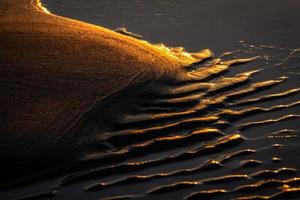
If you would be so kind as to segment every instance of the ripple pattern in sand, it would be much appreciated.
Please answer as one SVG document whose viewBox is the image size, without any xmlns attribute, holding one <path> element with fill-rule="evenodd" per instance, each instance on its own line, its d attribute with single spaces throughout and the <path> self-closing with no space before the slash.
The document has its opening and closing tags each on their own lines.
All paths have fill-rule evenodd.
<svg viewBox="0 0 300 200">
<path fill-rule="evenodd" d="M 106 134 L 101 133 L 101 128 L 92 130 L 92 134 L 102 134 L 94 144 L 107 144 L 108 149 L 105 153 L 97 151 L 96 147 L 81 158 L 78 165 L 72 167 L 72 172 L 57 179 L 57 184 L 49 191 L 23 197 L 28 199 L 47 196 L 57 198 L 64 195 L 66 188 L 74 187 L 82 189 L 83 193 L 105 199 L 152 199 L 156 198 L 187 199 L 271 199 L 292 198 L 300 194 L 300 178 L 297 167 L 291 163 L 291 158 L 281 157 L 299 144 L 298 137 L 298 131 L 292 125 L 299 120 L 300 114 L 297 109 L 300 104 L 299 94 L 300 90 L 296 85 L 292 88 L 286 87 L 289 77 L 283 75 L 275 76 L 271 79 L 265 79 L 264 74 L 269 72 L 262 67 L 256 67 L 256 57 L 243 59 L 236 58 L 228 59 L 225 53 L 222 58 L 212 59 L 207 58 L 184 69 L 181 75 L 171 80 L 159 80 L 145 87 L 143 91 L 128 98 L 129 109 L 123 109 L 111 124 L 112 128 Z"/>
</svg>

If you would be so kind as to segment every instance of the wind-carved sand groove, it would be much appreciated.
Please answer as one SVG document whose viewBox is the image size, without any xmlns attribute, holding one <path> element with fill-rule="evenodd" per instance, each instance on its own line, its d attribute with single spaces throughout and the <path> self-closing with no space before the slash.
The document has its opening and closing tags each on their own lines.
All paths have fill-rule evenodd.
<svg viewBox="0 0 300 200">
<path fill-rule="evenodd" d="M 282 76 L 271 80 L 255 81 L 250 80 L 261 70 L 251 70 L 226 77 L 232 66 L 236 67 L 246 62 L 255 62 L 253 58 L 229 61 L 216 60 L 199 63 L 185 69 L 185 73 L 180 75 L 178 79 L 170 80 L 159 80 L 153 84 L 161 87 L 154 87 L 131 98 L 134 105 L 129 113 L 122 111 L 112 124 L 113 128 L 96 142 L 108 144 L 112 148 L 105 153 L 95 151 L 81 158 L 82 167 L 61 179 L 52 191 L 27 197 L 54 196 L 67 185 L 80 184 L 93 181 L 93 184 L 84 184 L 83 191 L 99 193 L 112 190 L 116 187 L 135 187 L 135 185 L 155 181 L 158 185 L 135 194 L 128 194 L 119 196 L 111 194 L 107 199 L 129 199 L 161 195 L 193 189 L 189 194 L 185 194 L 181 198 L 188 199 L 211 198 L 227 195 L 231 198 L 241 199 L 278 198 L 298 194 L 299 177 L 296 176 L 297 169 L 284 165 L 283 161 L 275 156 L 268 161 L 256 159 L 256 155 L 264 151 L 256 146 L 252 148 L 246 145 L 254 140 L 268 139 L 269 149 L 282 145 L 273 142 L 269 139 L 288 138 L 283 135 L 293 134 L 297 136 L 297 130 L 283 129 L 270 133 L 266 133 L 255 139 L 249 139 L 244 136 L 244 130 L 248 131 L 265 125 L 274 124 L 299 118 L 298 114 L 289 114 L 273 117 L 273 113 L 294 108 L 300 106 L 300 101 L 296 100 L 282 104 L 267 106 L 257 106 L 256 104 L 280 99 L 281 100 L 299 94 L 300 88 L 290 89 L 273 93 L 268 91 L 288 81 L 288 77 Z M 215 176 L 214 173 L 225 170 L 227 163 L 236 162 L 235 167 L 231 173 Z M 181 167 L 179 163 L 191 161 L 197 159 L 203 160 L 190 167 Z M 281 188 L 269 196 L 260 193 L 264 187 L 270 190 Z M 267 114 L 270 118 L 262 120 L 253 120 L 254 115 Z M 172 163 L 178 165 L 176 169 L 166 170 L 162 167 Z M 143 171 L 152 169 L 157 167 L 161 172 L 144 173 Z M 116 175 L 120 178 L 108 181 L 99 180 Z M 143 159 L 147 154 L 154 154 L 158 157 L 151 159 Z M 234 123 L 237 130 L 231 133 L 227 131 Z M 222 186 L 235 183 L 239 185 L 230 189 Z M 273 168 L 264 166 L 269 162 L 278 163 Z M 170 184 L 159 184 L 158 180 L 169 180 Z M 244 123 L 238 122 L 245 117 L 253 117 Z M 165 154 L 165 152 L 182 148 L 179 152 Z M 200 175 L 204 178 L 194 180 L 193 175 Z M 249 196 L 240 195 L 242 191 L 247 191 Z M 242 172 L 247 169 L 253 172 Z M 182 180 L 175 181 L 178 176 Z M 281 179 L 287 175 L 288 179 Z M 84 162 L 88 163 L 85 168 Z"/>
<path fill-rule="evenodd" d="M 287 81 L 288 77 L 279 77 L 275 79 L 256 82 L 252 82 L 251 78 L 260 71 L 255 70 L 239 73 L 230 77 L 223 76 L 230 70 L 230 65 L 239 64 L 239 59 L 232 61 L 213 61 L 211 65 L 204 63 L 186 69 L 186 74 L 171 83 L 158 82 L 161 86 L 158 90 L 146 91 L 145 99 L 133 97 L 135 104 L 134 108 L 129 114 L 121 113 L 114 123 L 115 129 L 97 142 L 108 142 L 113 149 L 104 154 L 95 152 L 85 156 L 81 162 L 92 162 L 88 167 L 68 175 L 61 179 L 55 190 L 63 190 L 64 186 L 81 183 L 87 181 L 101 179 L 115 175 L 121 175 L 121 178 L 109 181 L 98 181 L 83 188 L 86 192 L 99 192 L 122 186 L 133 187 L 137 184 L 170 178 L 185 177 L 185 181 L 179 181 L 150 188 L 141 193 L 107 197 L 106 199 L 129 199 L 170 193 L 198 188 L 199 191 L 181 197 L 187 199 L 212 198 L 222 195 L 228 195 L 237 199 L 254 199 L 279 198 L 291 195 L 298 194 L 299 177 L 293 177 L 297 173 L 297 169 L 282 165 L 281 159 L 275 157 L 269 160 L 278 163 L 274 168 L 264 168 L 265 160 L 254 159 L 261 150 L 255 148 L 242 148 L 249 140 L 243 135 L 243 131 L 248 129 L 289 120 L 297 119 L 300 115 L 290 114 L 269 118 L 263 120 L 241 123 L 237 122 L 245 116 L 249 117 L 260 114 L 266 113 L 270 114 L 299 106 L 299 100 L 283 104 L 268 106 L 256 106 L 255 104 L 289 97 L 300 92 L 299 88 L 260 95 L 259 92 L 265 92 Z M 160 167 L 172 163 L 183 162 L 199 158 L 203 158 L 202 162 L 192 167 L 179 167 L 174 170 L 144 174 L 143 170 Z M 235 166 L 242 172 L 215 176 L 214 172 L 226 169 L 226 163 L 235 162 L 236 158 L 240 161 Z M 264 136 L 269 139 L 287 134 L 297 135 L 297 131 L 289 129 L 282 129 Z M 264 189 L 281 188 L 269 196 L 258 194 Z M 229 134 L 227 130 L 231 125 L 237 123 L 237 132 Z M 144 155 L 155 153 L 162 156 L 152 159 L 143 159 Z M 236 183 L 241 185 L 231 189 L 221 187 L 228 183 Z M 180 152 L 165 155 L 162 153 L 179 148 L 184 148 Z M 207 178 L 189 180 L 192 176 L 201 175 Z M 54 191 L 43 193 L 37 195 L 56 195 Z M 242 170 L 252 168 L 252 173 L 243 173 Z M 250 195 L 244 196 L 239 193 L 246 190 Z M 242 59 L 241 63 L 253 61 L 253 59 Z M 281 175 L 291 177 L 287 179 L 280 179 Z M 106 165 L 100 164 L 104 159 L 108 161 Z M 270 148 L 280 144 L 270 143 Z M 247 97 L 255 94 L 255 98 Z M 190 145 L 195 147 L 184 149 Z M 126 143 L 122 142 L 126 139 Z"/>
<path fill-rule="evenodd" d="M 263 151 L 254 146 L 254 148 L 242 148 L 250 141 L 244 136 L 243 131 L 270 124 L 274 124 L 299 118 L 298 114 L 289 114 L 281 116 L 272 117 L 274 113 L 300 106 L 300 100 L 269 106 L 256 106 L 255 104 L 286 98 L 299 94 L 299 88 L 290 89 L 273 93 L 267 91 L 288 81 L 288 77 L 283 76 L 275 79 L 256 82 L 252 82 L 250 78 L 261 72 L 257 70 L 247 71 L 229 77 L 225 76 L 232 66 L 248 62 L 256 62 L 252 59 L 238 59 L 226 61 L 219 59 L 212 61 L 202 62 L 186 68 L 186 74 L 181 75 L 179 79 L 172 82 L 159 82 L 160 87 L 141 94 L 135 100 L 135 108 L 129 114 L 123 113 L 116 120 L 116 129 L 108 134 L 104 138 L 102 142 L 108 142 L 115 149 L 104 154 L 95 153 L 84 158 L 84 160 L 92 160 L 97 163 L 104 159 L 109 160 L 113 163 L 75 172 L 63 178 L 58 185 L 58 189 L 68 185 L 77 184 L 84 181 L 101 179 L 119 174 L 119 178 L 109 181 L 97 181 L 84 187 L 86 192 L 100 192 L 122 186 L 133 187 L 138 184 L 160 180 L 179 177 L 185 177 L 185 181 L 178 181 L 164 185 L 159 185 L 139 193 L 108 197 L 107 199 L 129 199 L 150 196 L 170 193 L 197 188 L 201 191 L 182 196 L 182 198 L 189 199 L 210 198 L 225 194 L 238 199 L 266 198 L 258 193 L 262 188 L 275 189 L 281 186 L 280 190 L 272 194 L 267 198 L 277 198 L 292 195 L 298 192 L 297 187 L 299 177 L 294 177 L 298 169 L 283 165 L 283 160 L 275 156 L 268 161 L 255 159 L 255 155 Z M 163 170 L 163 166 L 172 163 L 185 162 L 203 157 L 202 162 L 192 167 L 179 167 L 174 170 Z M 297 131 L 289 129 L 282 129 L 269 134 L 265 133 L 254 140 L 282 138 L 284 134 L 290 134 L 297 135 Z M 225 174 L 221 176 L 213 176 L 214 172 L 226 169 L 226 163 L 236 162 L 236 158 L 240 161 L 235 165 L 239 173 Z M 272 118 L 242 123 L 237 122 L 245 117 L 251 117 L 260 114 L 267 114 Z M 225 189 L 217 186 L 237 182 L 241 186 L 231 189 Z M 168 155 L 163 154 L 167 151 L 189 146 L 194 144 L 194 147 L 184 149 L 179 152 Z M 161 172 L 144 174 L 143 171 L 152 168 L 161 168 Z M 229 134 L 226 130 L 236 123 L 237 132 Z M 143 160 L 144 155 L 157 153 L 157 158 Z M 240 191 L 246 191 L 255 196 L 241 196 Z M 192 175 L 201 175 L 207 178 L 193 180 Z M 280 145 L 268 140 L 270 149 Z M 275 167 L 263 167 L 269 162 L 277 163 Z M 252 169 L 251 173 L 242 173 L 246 169 Z M 290 179 L 280 179 L 288 175 Z M 253 99 L 251 95 L 257 96 Z M 127 161 L 128 159 L 137 161 Z"/>
<path fill-rule="evenodd" d="M 250 192 L 255 191 L 269 187 L 278 187 L 282 186 L 279 192 L 269 196 L 249 196 L 239 197 L 235 199 L 268 199 L 277 198 L 280 196 L 284 199 L 284 195 L 288 195 L 286 193 L 290 192 L 295 193 L 299 193 L 299 188 L 294 186 L 299 186 L 300 180 L 299 176 L 298 178 L 284 179 L 285 180 L 268 179 L 256 182 L 252 184 L 240 186 L 231 190 L 223 189 L 218 189 L 202 191 L 194 193 L 190 195 L 185 198 L 187 200 L 199 199 L 204 198 L 211 198 L 217 195 L 223 195 L 227 193 L 242 192 Z M 295 187 L 290 187 L 290 185 L 292 185 Z"/>
<path fill-rule="evenodd" d="M 298 131 L 293 127 L 280 127 L 300 119 L 300 114 L 293 111 L 300 106 L 300 88 L 296 86 L 286 88 L 289 77 L 281 75 L 270 78 L 255 78 L 265 72 L 264 66 L 253 67 L 259 57 L 245 58 L 228 58 L 229 53 L 213 59 L 211 50 L 204 50 L 194 54 L 189 54 L 182 48 L 168 48 L 162 45 L 152 46 L 144 41 L 134 41 L 139 45 L 145 45 L 159 55 L 163 52 L 170 61 L 188 59 L 184 64 L 176 65 L 176 70 L 167 76 L 162 72 L 146 84 L 135 88 L 134 92 L 127 92 L 114 107 L 113 112 L 101 117 L 101 112 L 96 105 L 91 111 L 96 117 L 83 120 L 85 131 L 89 144 L 82 143 L 83 153 L 75 156 L 76 163 L 63 170 L 64 176 L 57 178 L 58 183 L 48 191 L 21 197 L 24 199 L 56 197 L 63 196 L 65 187 L 82 188 L 82 193 L 94 194 L 102 199 L 125 199 L 144 198 L 154 199 L 168 195 L 180 199 L 223 198 L 234 199 L 278 199 L 300 194 L 300 177 L 297 169 L 290 160 L 280 154 L 297 142 Z M 262 129 L 271 125 L 280 126 L 279 130 Z M 122 38 L 131 45 L 131 38 Z M 285 141 L 291 139 L 291 144 Z M 81 152 L 80 145 L 77 152 Z M 234 71 L 241 68 L 239 72 Z"/>
</svg>

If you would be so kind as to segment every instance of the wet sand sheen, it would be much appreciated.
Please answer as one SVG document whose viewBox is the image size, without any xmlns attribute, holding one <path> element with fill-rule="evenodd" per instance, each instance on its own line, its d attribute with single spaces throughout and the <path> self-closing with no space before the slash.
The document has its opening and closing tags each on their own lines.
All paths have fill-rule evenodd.
<svg viewBox="0 0 300 200">
<path fill-rule="evenodd" d="M 56 171 L 36 174 L 5 184 L 11 189 L 3 190 L 3 198 L 40 199 L 46 198 L 61 199 L 74 199 L 73 192 L 82 195 L 74 198 L 100 199 L 167 199 L 197 199 L 201 198 L 228 199 L 267 199 L 296 198 L 299 194 L 299 159 L 286 155 L 299 152 L 299 142 L 294 124 L 299 121 L 299 87 L 288 85 L 289 77 L 281 74 L 268 80 L 263 74 L 270 72 L 262 66 L 253 66 L 253 63 L 263 64 L 259 57 L 247 58 L 237 58 L 225 53 L 221 58 L 211 59 L 211 51 L 206 50 L 195 55 L 162 46 L 158 47 L 145 42 L 98 27 L 56 16 L 47 12 L 37 1 L 15 1 L 0 3 L 2 9 L 6 11 L 1 19 L 0 40 L 9 46 L 0 49 L 3 86 L 6 97 L 0 100 L 26 109 L 12 109 L 8 106 L 0 109 L 10 113 L 6 120 L 11 120 L 11 126 L 4 125 L 6 132 L 2 137 L 6 141 L 1 144 L 3 155 L 11 159 L 24 158 L 31 162 L 37 157 L 44 158 L 51 155 L 53 159 L 72 159 L 73 163 L 64 167 L 60 174 Z M 45 177 L 54 177 L 55 183 L 48 183 Z M 31 112 L 31 118 L 24 117 L 24 112 Z M 27 146 L 36 144 L 34 148 L 23 151 Z M 26 28 L 22 23 L 30 23 L 32 28 Z M 60 109 L 48 112 L 58 105 Z M 293 133 L 293 137 L 285 137 L 288 133 Z M 18 80 L 8 80 L 17 75 Z M 35 121 L 41 115 L 46 118 Z M 34 131 L 25 129 L 34 126 Z M 18 122 L 23 116 L 25 121 Z M 28 187 L 22 192 L 22 186 Z M 37 183 L 31 186 L 27 183 Z M 46 182 L 47 187 L 41 186 Z M 47 29 L 42 26 L 48 24 Z"/>
</svg>

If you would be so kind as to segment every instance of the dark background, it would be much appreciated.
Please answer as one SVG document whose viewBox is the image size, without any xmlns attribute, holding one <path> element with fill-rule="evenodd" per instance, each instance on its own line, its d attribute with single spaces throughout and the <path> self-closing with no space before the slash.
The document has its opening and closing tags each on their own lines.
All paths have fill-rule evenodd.
<svg viewBox="0 0 300 200">
<path fill-rule="evenodd" d="M 239 47 L 238 41 L 243 40 L 249 43 L 273 45 L 294 48 L 300 47 L 300 29 L 299 25 L 300 15 L 300 0 L 183 0 L 100 0 L 42 0 L 46 7 L 52 12 L 64 16 L 104 26 L 113 29 L 124 26 L 133 32 L 145 36 L 146 40 L 155 43 L 163 42 L 171 46 L 184 46 L 190 51 L 195 51 L 205 48 L 210 48 L 216 52 L 220 53 L 226 51 L 234 50 Z"/>
</svg>

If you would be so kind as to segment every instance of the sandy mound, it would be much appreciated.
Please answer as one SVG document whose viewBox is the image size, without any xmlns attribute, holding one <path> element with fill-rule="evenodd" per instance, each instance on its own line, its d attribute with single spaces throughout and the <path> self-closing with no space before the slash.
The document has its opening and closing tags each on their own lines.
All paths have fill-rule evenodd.
<svg viewBox="0 0 300 200">
<path fill-rule="evenodd" d="M 3 119 L 1 124 L 2 136 L 1 152 L 5 155 L 37 155 L 48 149 L 50 145 L 54 144 L 70 129 L 81 120 L 86 113 L 108 96 L 128 86 L 154 79 L 167 72 L 182 70 L 181 67 L 197 60 L 190 55 L 181 53 L 181 49 L 171 50 L 162 46 L 154 46 L 145 41 L 137 40 L 100 27 L 50 14 L 37 0 L 6 0 L 0 2 L 0 44 L 1 104 L 0 109 Z M 8 145 L 12 151 L 5 151 Z"/>
</svg>

